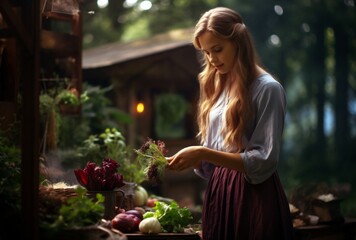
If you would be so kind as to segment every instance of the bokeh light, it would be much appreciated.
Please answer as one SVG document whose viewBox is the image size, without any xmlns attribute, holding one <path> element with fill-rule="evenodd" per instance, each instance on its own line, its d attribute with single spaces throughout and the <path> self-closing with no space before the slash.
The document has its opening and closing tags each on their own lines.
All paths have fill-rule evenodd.
<svg viewBox="0 0 356 240">
<path fill-rule="evenodd" d="M 152 5 L 151 1 L 147 0 L 146 0 L 142 2 L 141 2 L 139 6 L 139 10 L 143 11 L 151 9 Z"/>
<path fill-rule="evenodd" d="M 107 7 L 109 3 L 108 0 L 97 0 L 97 5 L 99 8 L 103 8 Z"/>
<path fill-rule="evenodd" d="M 275 13 L 278 15 L 283 15 L 283 8 L 279 5 L 275 5 L 274 8 Z"/>
</svg>

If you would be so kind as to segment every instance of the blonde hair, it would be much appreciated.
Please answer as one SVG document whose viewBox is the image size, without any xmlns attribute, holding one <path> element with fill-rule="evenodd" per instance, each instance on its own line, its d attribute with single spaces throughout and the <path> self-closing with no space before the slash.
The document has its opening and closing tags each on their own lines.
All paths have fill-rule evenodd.
<svg viewBox="0 0 356 240">
<path fill-rule="evenodd" d="M 210 111 L 224 89 L 229 89 L 230 98 L 226 111 L 226 121 L 223 129 L 224 139 L 224 146 L 230 148 L 236 145 L 238 151 L 242 150 L 242 138 L 249 120 L 253 114 L 251 99 L 250 87 L 257 75 L 258 58 L 254 47 L 252 38 L 243 21 L 242 17 L 236 12 L 228 8 L 218 7 L 204 13 L 196 25 L 194 34 L 193 43 L 197 49 L 201 49 L 199 38 L 204 32 L 209 31 L 219 38 L 227 39 L 233 42 L 236 46 L 236 53 L 234 65 L 230 72 L 226 74 L 218 74 L 205 55 L 204 62 L 204 68 L 198 77 L 200 86 L 200 96 L 198 104 L 198 111 L 197 120 L 199 128 L 198 137 L 202 143 L 206 139 Z"/>
</svg>

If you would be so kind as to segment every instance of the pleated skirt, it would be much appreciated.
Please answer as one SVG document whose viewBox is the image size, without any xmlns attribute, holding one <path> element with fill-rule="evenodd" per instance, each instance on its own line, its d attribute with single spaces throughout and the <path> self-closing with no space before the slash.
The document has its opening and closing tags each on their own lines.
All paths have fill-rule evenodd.
<svg viewBox="0 0 356 240">
<path fill-rule="evenodd" d="M 221 167 L 216 167 L 212 176 L 209 181 L 205 194 L 202 216 L 202 232 L 203 240 L 293 240 L 293 231 L 292 220 L 290 214 L 288 201 L 277 173 L 275 173 L 263 183 L 257 184 L 252 184 L 248 183 L 243 174 L 237 171 Z"/>
</svg>

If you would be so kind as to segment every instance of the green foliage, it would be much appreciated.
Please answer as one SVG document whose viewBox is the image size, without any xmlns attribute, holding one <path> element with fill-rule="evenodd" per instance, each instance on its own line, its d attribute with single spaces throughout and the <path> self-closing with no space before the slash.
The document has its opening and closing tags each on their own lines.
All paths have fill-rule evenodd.
<svg viewBox="0 0 356 240">
<path fill-rule="evenodd" d="M 144 175 L 143 170 L 139 162 L 131 156 L 131 149 L 126 145 L 124 135 L 123 137 L 122 133 L 115 128 L 107 128 L 104 132 L 98 135 L 90 135 L 83 143 L 83 145 L 78 148 L 79 155 L 82 160 L 82 165 L 89 161 L 99 163 L 105 158 L 110 158 L 116 161 L 120 164 L 118 171 L 123 176 L 125 181 L 132 182 L 139 184 L 144 180 Z"/>
<path fill-rule="evenodd" d="M 166 151 L 164 142 L 160 141 L 155 141 L 149 138 L 142 146 L 139 150 L 135 150 L 137 156 L 136 158 L 138 162 L 142 166 L 144 175 L 145 175 L 147 180 L 155 180 L 157 184 L 160 184 L 165 172 L 166 167 L 168 163 L 164 155 Z"/>
<path fill-rule="evenodd" d="M 122 1 L 110 1 L 108 8 L 99 8 L 96 1 L 87 1 L 81 4 L 81 11 L 84 12 L 83 17 L 83 36 L 83 48 L 85 49 L 91 47 L 98 46 L 107 43 L 118 41 L 122 35 L 123 29 L 122 25 L 123 23 L 122 17 L 128 9 L 123 8 Z"/>
<path fill-rule="evenodd" d="M 62 104 L 74 106 L 78 106 L 80 104 L 80 100 L 79 97 L 72 92 L 68 90 L 62 90 L 56 97 L 56 101 L 58 104 Z"/>
<path fill-rule="evenodd" d="M 89 96 L 89 100 L 82 106 L 82 113 L 83 117 L 89 124 L 92 133 L 97 134 L 101 133 L 104 129 L 109 128 L 119 128 L 119 124 L 130 124 L 132 121 L 132 117 L 126 113 L 116 107 L 114 107 L 112 102 L 108 95 L 110 93 L 112 93 L 113 87 L 111 84 L 109 87 L 103 88 L 99 86 L 93 86 L 86 83 L 83 87 Z"/>
<path fill-rule="evenodd" d="M 21 151 L 17 146 L 10 142 L 8 138 L 2 134 L 0 130 L 0 204 L 0 208 L 4 218 L 14 214 L 19 213 L 21 204 L 20 200 L 21 200 L 20 194 L 21 188 Z"/>
<path fill-rule="evenodd" d="M 112 90 L 112 86 L 106 88 L 102 88 L 98 86 L 92 86 L 88 84 L 83 84 L 84 94 L 82 94 L 82 98 L 86 98 L 82 105 L 82 111 L 81 116 L 76 117 L 66 116 L 61 116 L 59 131 L 59 146 L 63 149 L 74 149 L 82 145 L 83 141 L 89 141 L 89 143 L 95 140 L 90 137 L 87 137 L 91 135 L 97 135 L 107 128 L 118 128 L 120 124 L 130 124 L 132 120 L 129 115 L 113 106 L 111 101 L 107 95 Z M 73 126 L 75 126 L 75 131 L 73 131 Z"/>
<path fill-rule="evenodd" d="M 180 138 L 185 135 L 184 120 L 188 108 L 188 104 L 182 95 L 177 94 L 173 93 L 168 93 L 164 94 L 159 94 L 155 100 L 155 111 L 156 117 L 155 130 L 158 136 L 162 138 Z"/>
<path fill-rule="evenodd" d="M 62 205 L 59 211 L 59 215 L 55 222 L 49 226 L 53 231 L 64 229 L 88 226 L 98 223 L 102 217 L 104 213 L 104 207 L 103 205 L 104 201 L 104 197 L 99 193 L 96 195 L 97 201 L 94 201 L 86 195 L 87 190 L 79 186 L 76 190 L 77 196 L 72 197 L 67 200 L 66 204 Z"/>
<path fill-rule="evenodd" d="M 93 14 L 84 14 L 83 19 L 84 24 L 83 31 L 83 48 L 88 48 L 102 45 L 106 43 L 121 41 L 128 41 L 148 37 L 154 34 L 160 33 L 179 28 L 185 28 L 194 26 L 196 20 L 198 19 L 202 12 L 216 5 L 218 1 L 214 0 L 193 0 L 175 1 L 157 0 L 152 2 L 153 7 L 146 11 L 139 10 L 139 6 L 142 1 L 137 1 L 137 3 L 129 7 L 123 7 L 122 1 L 110 1 L 108 6 L 102 9 L 98 8 L 94 2 L 84 4 L 82 7 L 82 12 L 93 12 Z"/>
<path fill-rule="evenodd" d="M 162 227 L 164 232 L 168 232 L 181 233 L 187 225 L 191 223 L 193 218 L 190 210 L 186 207 L 181 208 L 174 200 L 169 203 L 162 202 L 157 200 L 153 208 L 153 212 L 148 212 L 144 214 L 144 218 L 154 217 L 158 219 Z"/>
</svg>

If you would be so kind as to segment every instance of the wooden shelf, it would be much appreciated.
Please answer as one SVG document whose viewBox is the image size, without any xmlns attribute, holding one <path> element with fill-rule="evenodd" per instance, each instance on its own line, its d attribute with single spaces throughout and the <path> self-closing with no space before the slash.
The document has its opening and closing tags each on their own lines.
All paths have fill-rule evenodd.
<svg viewBox="0 0 356 240">
<path fill-rule="evenodd" d="M 46 11 L 42 13 L 41 20 L 40 42 L 41 54 L 42 79 L 51 79 L 51 81 L 43 81 L 41 82 L 50 83 L 48 86 L 56 86 L 55 79 L 58 79 L 61 83 L 63 79 L 67 79 L 70 86 L 76 88 L 81 93 L 82 77 L 82 27 L 81 16 L 79 12 L 73 12 L 73 14 L 68 13 L 52 12 Z"/>
<path fill-rule="evenodd" d="M 79 14 L 77 12 L 77 14 L 57 13 L 59 12 L 44 12 L 42 15 L 43 18 L 46 19 L 53 19 L 61 21 L 68 21 L 75 22 L 77 19 Z"/>
</svg>

